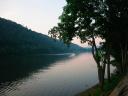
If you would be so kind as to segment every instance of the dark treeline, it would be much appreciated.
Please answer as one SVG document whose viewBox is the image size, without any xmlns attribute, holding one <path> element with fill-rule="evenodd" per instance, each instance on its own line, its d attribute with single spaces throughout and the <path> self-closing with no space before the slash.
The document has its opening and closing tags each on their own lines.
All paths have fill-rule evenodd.
<svg viewBox="0 0 128 96">
<path fill-rule="evenodd" d="M 60 21 L 57 26 L 53 27 L 49 32 L 53 38 L 58 38 L 63 39 L 65 43 L 70 43 L 73 37 L 77 37 L 81 39 L 81 42 L 85 43 L 86 41 L 92 48 L 92 52 L 94 59 L 96 62 L 98 70 L 99 84 L 102 91 L 104 91 L 103 90 L 105 71 L 107 71 L 107 76 L 109 83 L 111 80 L 110 68 L 110 64 L 111 64 L 115 65 L 117 69 L 119 74 L 126 74 L 128 70 L 128 0 L 66 0 L 68 5 L 64 6 L 64 7 L 62 15 L 59 17 Z M 104 40 L 100 42 L 100 48 L 98 45 L 97 47 L 96 38 L 100 38 Z M 115 59 L 111 61 L 111 57 Z"/>
<path fill-rule="evenodd" d="M 1 18 L 0 19 L 0 55 L 7 55 L 12 54 L 10 55 L 19 54 L 31 54 L 48 53 L 62 53 L 67 52 L 86 51 L 86 49 L 84 49 L 81 47 L 77 45 L 73 44 L 72 43 L 70 47 L 66 47 L 68 46 L 62 43 L 64 42 L 57 40 L 56 41 L 49 37 L 40 33 L 38 33 L 27 28 L 22 26 L 22 25 L 16 23 L 12 21 Z"/>
</svg>

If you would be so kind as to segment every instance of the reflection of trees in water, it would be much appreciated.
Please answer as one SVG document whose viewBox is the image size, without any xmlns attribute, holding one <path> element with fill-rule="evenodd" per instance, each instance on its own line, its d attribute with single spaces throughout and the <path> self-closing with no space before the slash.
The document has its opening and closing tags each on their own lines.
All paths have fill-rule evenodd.
<svg viewBox="0 0 128 96">
<path fill-rule="evenodd" d="M 13 56 L 5 57 L 1 57 L 0 62 L 0 84 L 3 83 L 7 82 L 11 82 L 19 80 L 25 78 L 29 76 L 33 73 L 39 70 L 40 69 L 46 69 L 53 64 L 53 63 L 58 61 L 61 60 L 67 59 L 69 57 L 66 55 L 67 56 L 63 55 L 41 55 L 39 56 Z"/>
</svg>

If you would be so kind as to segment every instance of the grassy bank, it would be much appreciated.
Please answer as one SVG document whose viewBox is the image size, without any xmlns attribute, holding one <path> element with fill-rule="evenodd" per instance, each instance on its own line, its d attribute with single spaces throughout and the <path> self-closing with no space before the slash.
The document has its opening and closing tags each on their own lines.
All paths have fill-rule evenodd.
<svg viewBox="0 0 128 96">
<path fill-rule="evenodd" d="M 101 96 L 101 94 L 105 95 L 103 96 L 108 96 L 116 86 L 118 84 L 122 77 L 121 75 L 117 75 L 113 74 L 111 77 L 111 81 L 109 84 L 108 80 L 105 80 L 104 89 L 104 93 L 102 93 L 101 92 L 99 87 L 98 84 L 80 93 L 75 96 Z"/>
</svg>

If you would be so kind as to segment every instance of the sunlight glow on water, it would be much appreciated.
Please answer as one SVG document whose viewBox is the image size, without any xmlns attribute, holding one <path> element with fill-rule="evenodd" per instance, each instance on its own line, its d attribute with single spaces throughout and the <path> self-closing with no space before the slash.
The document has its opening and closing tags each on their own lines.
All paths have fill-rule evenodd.
<svg viewBox="0 0 128 96">
<path fill-rule="evenodd" d="M 97 72 L 96 65 L 90 53 L 83 53 L 85 54 L 81 54 L 68 59 L 66 59 L 54 62 L 54 63 L 49 65 L 47 69 L 40 69 L 29 76 L 16 81 L 8 82 L 1 84 L 0 89 L 0 96 L 72 96 L 94 85 L 98 82 L 97 76 Z M 42 62 L 43 64 L 43 59 Z"/>
</svg>

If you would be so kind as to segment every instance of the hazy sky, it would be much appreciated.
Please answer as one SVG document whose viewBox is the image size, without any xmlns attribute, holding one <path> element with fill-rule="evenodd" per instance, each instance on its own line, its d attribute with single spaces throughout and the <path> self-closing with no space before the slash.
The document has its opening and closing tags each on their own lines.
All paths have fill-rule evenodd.
<svg viewBox="0 0 128 96">
<path fill-rule="evenodd" d="M 63 8 L 63 7 L 66 3 L 65 0 L 0 0 L 0 16 L 5 18 L 10 19 L 25 26 L 27 26 L 27 27 L 39 32 L 44 33 L 42 34 L 47 34 L 48 30 L 52 27 L 56 25 L 58 21 L 58 17 L 61 15 Z"/>
<path fill-rule="evenodd" d="M 57 25 L 58 21 L 59 21 L 58 18 L 61 14 L 63 10 L 63 8 L 66 4 L 66 1 L 64 0 L 0 0 L 0 17 L 1 17 L 12 20 L 23 25 L 28 27 L 29 28 L 30 28 L 35 31 L 45 34 L 48 34 L 48 30 L 54 26 Z M 74 42 L 81 45 L 78 40 L 75 39 Z"/>
</svg>

